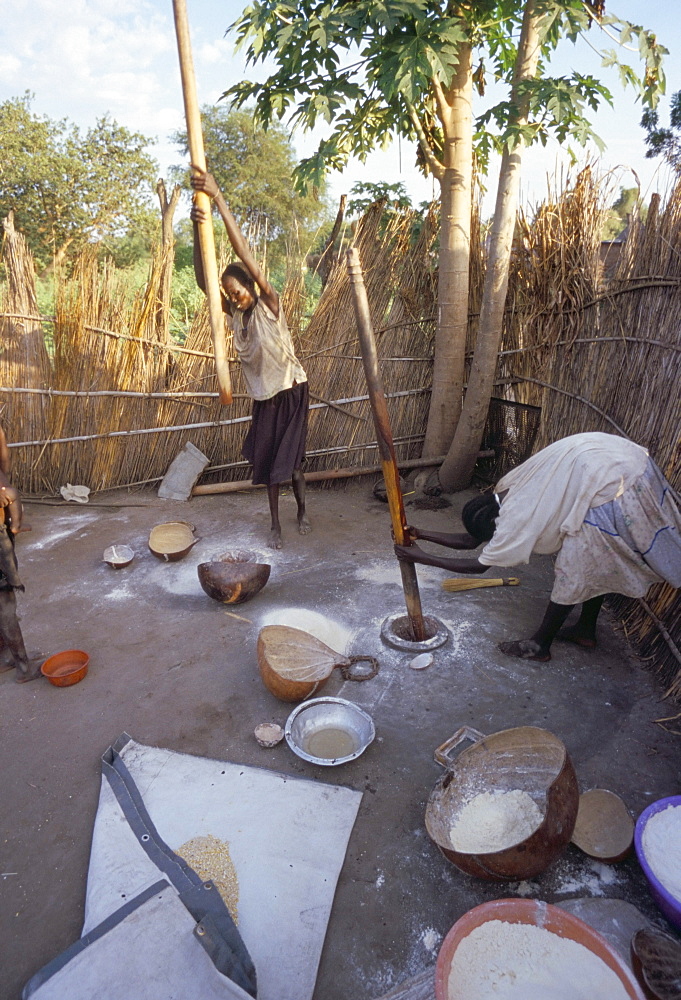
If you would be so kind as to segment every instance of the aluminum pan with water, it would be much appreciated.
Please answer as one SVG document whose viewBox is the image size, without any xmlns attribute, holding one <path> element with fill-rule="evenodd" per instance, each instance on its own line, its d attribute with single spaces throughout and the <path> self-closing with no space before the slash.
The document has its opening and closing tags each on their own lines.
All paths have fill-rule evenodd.
<svg viewBox="0 0 681 1000">
<path fill-rule="evenodd" d="M 324 766 L 334 766 L 354 760 L 371 744 L 375 737 L 375 729 L 372 717 L 352 702 L 337 697 L 320 697 L 303 702 L 292 711 L 287 720 L 285 727 L 285 737 L 289 746 L 297 756 L 311 763 Z M 322 758 L 309 755 L 303 747 L 312 734 L 327 728 L 336 728 L 343 729 L 351 735 L 356 747 L 352 754 L 336 758 Z"/>
</svg>

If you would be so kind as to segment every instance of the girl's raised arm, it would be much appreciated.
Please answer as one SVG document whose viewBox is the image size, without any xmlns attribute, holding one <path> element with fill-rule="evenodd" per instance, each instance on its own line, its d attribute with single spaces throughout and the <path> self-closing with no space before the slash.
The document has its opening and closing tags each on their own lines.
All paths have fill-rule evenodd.
<svg viewBox="0 0 681 1000">
<path fill-rule="evenodd" d="M 266 278 L 251 251 L 213 176 L 192 164 L 192 171 L 191 184 L 194 190 L 202 191 L 214 200 L 225 226 L 233 250 L 257 285 L 262 299 L 277 318 L 279 314 L 279 298 L 277 293 Z"/>
</svg>

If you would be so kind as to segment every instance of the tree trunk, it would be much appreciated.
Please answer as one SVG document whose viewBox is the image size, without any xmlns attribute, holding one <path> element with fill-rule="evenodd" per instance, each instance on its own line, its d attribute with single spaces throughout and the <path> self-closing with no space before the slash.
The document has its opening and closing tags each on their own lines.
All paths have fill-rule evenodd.
<svg viewBox="0 0 681 1000">
<path fill-rule="evenodd" d="M 156 188 L 160 203 L 162 223 L 162 243 L 161 248 L 162 258 L 158 288 L 158 296 L 155 311 L 155 328 L 158 339 L 163 343 L 170 343 L 169 317 L 171 304 L 174 242 L 173 221 L 174 213 L 182 190 L 178 184 L 174 186 L 170 199 L 168 199 L 165 184 L 163 179 L 159 179 Z"/>
<path fill-rule="evenodd" d="M 471 47 L 465 44 L 460 47 L 458 68 L 447 93 L 436 95 L 445 141 L 443 155 L 444 173 L 439 177 L 441 189 L 441 226 L 438 280 L 438 318 L 435 344 L 432 392 L 426 433 L 422 455 L 427 456 L 447 453 L 461 412 L 465 370 L 465 355 L 468 319 L 471 211 L 472 205 L 472 81 Z"/>
<path fill-rule="evenodd" d="M 440 483 L 446 491 L 461 490 L 469 485 L 484 432 L 493 386 L 502 331 L 508 281 L 510 260 L 517 208 L 521 161 L 524 144 L 521 139 L 511 152 L 505 147 L 503 154 L 481 306 L 478 336 L 462 412 L 451 447 L 439 472 Z M 528 0 L 525 8 L 510 100 L 518 109 L 515 123 L 521 125 L 527 122 L 530 102 L 526 99 L 519 99 L 518 86 L 524 80 L 535 77 L 540 51 L 540 41 L 534 0 Z"/>
</svg>

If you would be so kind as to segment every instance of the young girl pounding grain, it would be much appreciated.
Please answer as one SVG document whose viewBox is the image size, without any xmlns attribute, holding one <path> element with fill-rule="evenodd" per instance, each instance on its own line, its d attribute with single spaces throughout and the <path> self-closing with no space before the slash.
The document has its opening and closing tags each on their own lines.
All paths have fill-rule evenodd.
<svg viewBox="0 0 681 1000">
<path fill-rule="evenodd" d="M 249 394 L 253 400 L 252 423 L 242 448 L 242 454 L 253 466 L 252 483 L 267 485 L 271 522 L 270 547 L 281 548 L 282 543 L 278 509 L 280 483 L 291 480 L 297 506 L 299 534 L 307 534 L 311 529 L 305 506 L 305 482 L 301 466 L 304 457 L 309 405 L 307 376 L 295 355 L 292 339 L 276 292 L 257 263 L 213 176 L 192 164 L 191 184 L 194 190 L 204 192 L 214 200 L 223 221 L 232 247 L 241 264 L 230 264 L 221 276 L 222 303 L 227 323 L 233 333 L 233 340 Z M 202 290 L 206 290 L 198 237 L 198 226 L 210 222 L 206 212 L 195 205 L 191 212 L 194 229 L 194 264 L 197 282 Z"/>
</svg>

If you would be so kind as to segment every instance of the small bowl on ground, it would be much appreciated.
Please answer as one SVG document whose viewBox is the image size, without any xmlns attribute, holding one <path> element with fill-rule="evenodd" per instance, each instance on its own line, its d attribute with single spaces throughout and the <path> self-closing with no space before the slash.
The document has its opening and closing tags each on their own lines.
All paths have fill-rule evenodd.
<svg viewBox="0 0 681 1000">
<path fill-rule="evenodd" d="M 127 545 L 112 545 L 105 549 L 103 555 L 103 559 L 112 569 L 120 569 L 129 565 L 132 561 L 135 555 L 134 549 Z"/>
<path fill-rule="evenodd" d="M 650 892 L 662 913 L 677 929 L 681 930 L 681 901 L 668 891 L 653 871 L 644 849 L 644 836 L 646 825 L 653 816 L 671 807 L 681 807 L 681 795 L 676 795 L 663 798 L 652 803 L 640 814 L 636 823 L 634 833 L 634 842 L 636 854 L 649 886 Z"/>
<path fill-rule="evenodd" d="M 265 748 L 272 748 L 280 743 L 284 737 L 284 731 L 282 727 L 274 723 L 262 723 L 257 725 L 254 731 L 254 735 L 259 745 Z"/>
<path fill-rule="evenodd" d="M 536 926 L 581 945 L 599 958 L 617 976 L 630 1000 L 645 1000 L 644 995 L 622 956 L 596 931 L 582 920 L 559 908 L 538 900 L 510 898 L 490 901 L 477 906 L 466 912 L 453 926 L 445 937 L 438 954 L 435 973 L 435 1000 L 449 1000 L 449 977 L 456 950 L 464 939 L 476 929 L 489 921 L 500 921 L 513 924 L 523 924 Z"/>
<path fill-rule="evenodd" d="M 372 717 L 353 703 L 344 699 L 332 697 L 320 697 L 302 703 L 293 710 L 287 720 L 284 732 L 287 743 L 297 756 L 311 763 L 324 766 L 335 766 L 357 759 L 375 738 L 375 729 Z"/>
<path fill-rule="evenodd" d="M 199 581 L 204 592 L 213 599 L 223 604 L 235 604 L 244 602 L 254 597 L 267 584 L 272 566 L 259 562 L 257 554 L 241 551 L 225 552 L 210 561 L 199 564 L 197 568 Z"/>
<path fill-rule="evenodd" d="M 72 649 L 54 654 L 44 661 L 41 667 L 41 672 L 54 686 L 71 686 L 81 681 L 85 676 L 88 670 L 89 656 L 85 651 Z"/>
<path fill-rule="evenodd" d="M 148 546 L 151 552 L 158 558 L 165 561 L 176 561 L 185 557 L 199 540 L 193 534 L 195 529 L 193 524 L 184 521 L 163 522 L 152 528 L 148 540 Z"/>
</svg>

